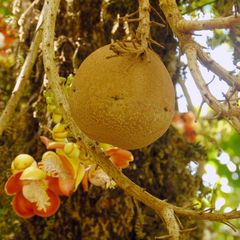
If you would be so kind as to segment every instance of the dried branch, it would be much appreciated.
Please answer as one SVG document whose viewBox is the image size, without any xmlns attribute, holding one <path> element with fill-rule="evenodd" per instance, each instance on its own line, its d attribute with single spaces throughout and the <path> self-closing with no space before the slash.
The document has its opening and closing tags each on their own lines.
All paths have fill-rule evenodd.
<svg viewBox="0 0 240 240">
<path fill-rule="evenodd" d="M 190 21 L 182 20 L 177 23 L 177 27 L 178 31 L 185 33 L 192 32 L 192 31 L 207 30 L 217 29 L 228 28 L 235 26 L 240 23 L 240 16 L 230 16 L 228 17 L 221 17 L 213 19 L 207 20 L 195 20 L 197 21 L 192 20 Z"/>
<path fill-rule="evenodd" d="M 34 8 L 35 7 L 39 4 L 40 0 L 36 0 L 32 2 L 28 7 L 21 15 L 18 21 L 19 29 L 19 41 L 22 42 L 24 41 L 24 24 L 29 14 Z"/>
<path fill-rule="evenodd" d="M 239 117 L 240 115 L 240 108 L 236 107 L 228 108 L 223 104 L 219 103 L 209 90 L 208 87 L 205 82 L 199 69 L 199 67 L 197 63 L 197 50 L 196 48 L 193 44 L 192 46 L 188 46 L 185 51 L 187 58 L 188 62 L 188 66 L 197 86 L 203 96 L 204 100 L 208 103 L 208 105 L 212 107 L 213 110 L 217 112 L 221 115 L 227 117 L 232 116 Z"/>
<path fill-rule="evenodd" d="M 203 51 L 201 46 L 198 45 L 197 48 L 197 55 L 198 59 L 201 63 L 203 65 L 206 67 L 215 74 L 221 79 L 227 82 L 230 86 L 234 87 L 238 90 L 240 90 L 240 79 L 232 74 L 220 65 L 213 60 L 207 53 Z"/>
<path fill-rule="evenodd" d="M 16 29 L 17 28 L 17 24 L 21 14 L 21 10 L 22 0 L 14 0 L 12 4 L 12 12 L 15 18 L 13 18 L 13 25 Z"/>
<path fill-rule="evenodd" d="M 16 83 L 11 95 L 11 96 L 4 110 L 1 115 L 0 120 L 0 136 L 1 136 L 3 132 L 9 124 L 13 118 L 15 110 L 22 95 L 26 84 L 29 78 L 30 78 L 31 72 L 36 60 L 38 53 L 39 46 L 41 42 L 42 38 L 42 28 L 38 27 L 34 38 L 32 42 L 28 53 L 20 72 L 16 80 Z M 40 26 L 42 21 L 42 20 L 41 16 L 39 19 L 38 26 Z M 44 7 L 41 14 L 44 14 L 45 9 Z"/>
<path fill-rule="evenodd" d="M 159 0 L 160 7 L 164 13 L 167 20 L 172 30 L 178 39 L 183 53 L 186 53 L 190 70 L 194 80 L 202 96 L 204 101 L 207 102 L 210 107 L 220 115 L 224 117 L 226 120 L 230 121 L 234 128 L 240 133 L 239 119 L 240 115 L 240 108 L 231 104 L 227 106 L 225 103 L 220 103 L 211 93 L 208 88 L 208 86 L 205 82 L 202 76 L 198 66 L 197 61 L 198 60 L 208 69 L 215 73 L 219 78 L 224 80 L 231 86 L 239 90 L 239 85 L 240 81 L 237 77 L 231 74 L 208 56 L 208 54 L 204 52 L 202 47 L 194 41 L 190 33 L 185 33 L 179 30 L 179 23 L 187 22 L 189 21 L 184 20 L 176 4 L 175 0 Z M 239 19 L 239 17 L 236 18 Z"/>
<path fill-rule="evenodd" d="M 149 0 L 139 0 L 139 6 L 138 11 L 135 12 L 131 14 L 129 14 L 124 17 L 120 18 L 121 21 L 125 21 L 129 23 L 132 22 L 139 22 L 139 23 L 136 34 L 136 39 L 129 41 L 133 44 L 126 45 L 125 42 L 127 41 L 117 41 L 111 44 L 110 49 L 115 53 L 118 55 L 123 55 L 132 53 L 137 55 L 138 56 L 145 53 L 148 48 L 148 44 L 150 36 L 150 27 L 151 23 L 150 18 L 150 5 Z M 136 18 L 130 19 L 129 16 L 133 16 L 137 13 L 139 13 L 139 14 L 138 18 Z"/>
</svg>

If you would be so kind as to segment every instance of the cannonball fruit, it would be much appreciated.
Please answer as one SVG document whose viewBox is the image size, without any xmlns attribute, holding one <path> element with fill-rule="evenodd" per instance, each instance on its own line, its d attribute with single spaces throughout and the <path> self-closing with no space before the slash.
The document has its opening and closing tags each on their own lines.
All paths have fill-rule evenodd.
<svg viewBox="0 0 240 240">
<path fill-rule="evenodd" d="M 174 112 L 175 102 L 175 94 L 173 84 L 168 72 L 157 54 L 149 49 L 145 53 L 144 57 L 133 54 L 118 55 L 114 56 L 114 52 L 110 50 L 110 45 L 106 45 L 96 50 L 85 59 L 77 71 L 69 96 L 69 102 L 72 116 L 79 127 L 87 136 L 99 142 L 111 144 L 117 147 L 128 149 L 137 149 L 149 145 L 165 133 L 171 123 Z"/>
</svg>

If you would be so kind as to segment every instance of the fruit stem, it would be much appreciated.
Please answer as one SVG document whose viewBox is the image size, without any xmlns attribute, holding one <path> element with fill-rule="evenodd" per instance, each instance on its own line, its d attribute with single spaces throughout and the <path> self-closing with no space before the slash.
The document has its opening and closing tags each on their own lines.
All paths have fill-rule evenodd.
<svg viewBox="0 0 240 240">
<path fill-rule="evenodd" d="M 149 0 L 139 0 L 139 20 L 140 18 L 139 25 L 137 31 L 137 38 L 140 39 L 142 49 L 146 50 L 148 47 L 148 41 L 150 34 L 150 5 Z"/>
</svg>

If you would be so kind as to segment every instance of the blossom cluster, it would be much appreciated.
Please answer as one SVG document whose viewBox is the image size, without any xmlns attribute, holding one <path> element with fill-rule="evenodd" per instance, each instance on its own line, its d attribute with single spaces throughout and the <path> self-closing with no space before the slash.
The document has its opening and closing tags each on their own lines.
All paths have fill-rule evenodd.
<svg viewBox="0 0 240 240">
<path fill-rule="evenodd" d="M 41 160 L 37 162 L 33 157 L 27 154 L 20 154 L 13 160 L 11 166 L 12 174 L 5 185 L 5 192 L 9 195 L 13 196 L 12 207 L 16 214 L 24 218 L 30 218 L 36 215 L 42 217 L 49 217 L 56 213 L 60 205 L 60 196 L 69 196 L 76 191 L 81 182 L 84 191 L 88 191 L 89 182 L 96 186 L 107 188 L 114 187 L 115 183 L 100 167 L 93 163 L 91 157 L 80 145 L 68 141 L 67 134 L 64 124 L 58 122 L 52 131 L 52 135 L 53 141 L 44 136 L 40 137 L 41 142 L 46 145 L 47 150 L 42 156 Z M 129 151 L 111 146 L 106 144 L 100 144 L 105 154 L 119 170 L 128 167 L 130 161 L 133 161 L 133 155 Z"/>
</svg>

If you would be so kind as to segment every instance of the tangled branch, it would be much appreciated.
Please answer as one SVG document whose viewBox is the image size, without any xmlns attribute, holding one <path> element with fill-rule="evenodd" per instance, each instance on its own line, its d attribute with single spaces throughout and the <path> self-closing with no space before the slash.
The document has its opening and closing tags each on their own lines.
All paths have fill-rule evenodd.
<svg viewBox="0 0 240 240">
<path fill-rule="evenodd" d="M 215 74 L 221 79 L 225 80 L 225 82 L 236 90 L 239 90 L 239 77 L 230 73 L 213 60 L 206 52 L 204 52 L 203 48 L 193 40 L 192 36 L 191 31 L 197 30 L 201 30 L 217 28 L 227 28 L 232 27 L 239 23 L 240 19 L 239 15 L 228 17 L 215 19 L 211 20 L 199 21 L 188 21 L 184 20 L 176 4 L 175 0 L 160 0 L 159 3 L 162 10 L 173 32 L 178 39 L 183 53 L 187 55 L 188 66 L 195 82 L 205 102 L 220 116 L 224 118 L 231 123 L 236 130 L 240 132 L 239 124 L 240 114 L 240 108 L 234 104 L 229 101 L 219 102 L 215 97 L 210 91 L 199 69 L 198 61 L 204 66 Z"/>
</svg>

